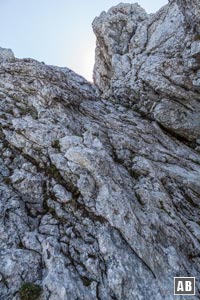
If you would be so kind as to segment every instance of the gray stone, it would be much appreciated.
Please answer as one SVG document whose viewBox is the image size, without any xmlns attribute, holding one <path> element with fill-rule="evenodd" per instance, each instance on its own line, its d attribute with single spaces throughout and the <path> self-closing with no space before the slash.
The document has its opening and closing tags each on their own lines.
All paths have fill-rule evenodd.
<svg viewBox="0 0 200 300">
<path fill-rule="evenodd" d="M 0 47 L 0 62 L 5 61 L 13 61 L 15 57 L 14 58 L 14 54 L 12 50 L 11 49 L 7 49 L 3 48 Z"/>
<path fill-rule="evenodd" d="M 200 58 L 200 40 L 198 41 L 196 41 L 191 44 L 191 56 L 193 57 Z"/>
<path fill-rule="evenodd" d="M 69 69 L 46 65 L 31 59 L 14 59 L 10 51 L 0 65 L 0 254 L 0 300 L 19 300 L 19 289 L 25 281 L 42 286 L 42 300 L 173 300 L 173 277 L 188 276 L 199 278 L 200 272 L 200 186 L 200 97 L 199 90 L 200 68 L 198 53 L 198 1 L 172 1 L 155 14 L 148 15 L 138 4 L 120 4 L 94 20 L 93 27 L 97 37 L 96 60 L 94 70 L 95 86 Z M 196 290 L 200 289 L 197 279 Z M 193 27 L 192 18 L 196 21 Z"/>
<path fill-rule="evenodd" d="M 198 119 L 200 108 L 199 102 L 200 98 L 198 80 L 199 78 L 197 73 L 200 67 L 199 52 L 199 39 L 196 32 L 191 32 L 186 25 L 186 21 L 185 14 L 187 14 L 187 21 L 194 13 L 198 14 L 198 8 L 195 9 L 194 2 L 199 8 L 199 1 L 192 1 L 191 7 L 188 1 L 170 1 L 170 3 L 155 14 L 148 16 L 144 12 L 138 5 L 130 4 L 123 5 L 121 4 L 96 18 L 93 24 L 93 28 L 97 38 L 96 61 L 94 71 L 94 81 L 99 90 L 99 95 L 109 101 L 111 99 L 116 102 L 127 106 L 151 119 L 155 119 L 170 130 L 175 134 L 190 140 L 199 137 L 200 129 Z M 185 122 L 185 117 L 180 123 L 180 119 L 183 114 L 183 110 L 188 117 L 189 124 L 180 130 L 180 126 Z M 181 2 L 187 2 L 187 11 L 180 8 Z M 195 130 L 190 130 L 191 122 L 190 120 L 194 120 L 194 124 Z M 123 52 L 119 45 L 127 45 Z M 133 29 L 131 35 L 128 28 L 132 26 Z M 168 105 L 163 105 L 163 99 L 168 102 Z M 167 122 L 163 122 L 164 117 L 168 118 Z M 121 7 L 124 7 L 124 13 Z M 174 115 L 172 118 L 172 110 Z"/>
</svg>

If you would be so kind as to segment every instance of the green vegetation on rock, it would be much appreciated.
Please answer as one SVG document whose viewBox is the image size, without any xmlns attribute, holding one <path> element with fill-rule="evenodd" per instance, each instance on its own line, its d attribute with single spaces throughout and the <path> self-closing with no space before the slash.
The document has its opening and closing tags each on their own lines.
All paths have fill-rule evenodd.
<svg viewBox="0 0 200 300">
<path fill-rule="evenodd" d="M 42 287 L 39 285 L 32 283 L 28 282 L 24 282 L 26 283 L 23 283 L 19 291 L 20 299 L 21 300 L 38 300 L 42 292 Z"/>
</svg>

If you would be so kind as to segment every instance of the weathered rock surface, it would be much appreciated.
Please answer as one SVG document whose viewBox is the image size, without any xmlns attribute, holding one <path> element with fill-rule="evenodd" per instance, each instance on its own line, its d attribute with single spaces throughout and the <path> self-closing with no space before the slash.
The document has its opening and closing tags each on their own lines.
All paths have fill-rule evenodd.
<svg viewBox="0 0 200 300">
<path fill-rule="evenodd" d="M 0 62 L 5 61 L 10 61 L 14 60 L 14 54 L 11 49 L 7 49 L 3 48 L 0 47 Z"/>
<path fill-rule="evenodd" d="M 155 120 L 160 124 L 177 135 L 191 141 L 200 138 L 200 121 L 199 117 L 200 109 L 200 35 L 195 29 L 196 27 L 200 28 L 198 21 L 199 15 L 199 1 L 176 1 L 172 1 L 170 4 L 162 8 L 157 14 L 148 16 L 137 4 L 121 4 L 117 7 L 111 8 L 107 14 L 103 13 L 100 17 L 95 19 L 93 27 L 97 37 L 96 62 L 94 72 L 94 79 L 96 84 L 99 88 L 100 94 L 106 99 L 112 99 L 143 114 L 150 119 Z M 198 26 L 188 27 L 189 20 L 192 25 L 197 24 Z"/>
<path fill-rule="evenodd" d="M 176 1 L 171 2 L 154 15 L 147 15 L 143 9 L 136 4 L 121 4 L 96 18 L 93 25 L 97 38 L 96 60 L 94 72 L 95 87 L 67 68 L 48 66 L 31 59 L 18 60 L 10 53 L 0 48 L 0 196 L 0 300 L 18 300 L 20 288 L 25 281 L 41 285 L 43 289 L 42 300 L 150 300 L 173 300 L 173 276 L 193 276 L 197 278 L 195 299 L 199 299 L 200 251 L 200 109 L 200 65 L 198 1 Z"/>
</svg>

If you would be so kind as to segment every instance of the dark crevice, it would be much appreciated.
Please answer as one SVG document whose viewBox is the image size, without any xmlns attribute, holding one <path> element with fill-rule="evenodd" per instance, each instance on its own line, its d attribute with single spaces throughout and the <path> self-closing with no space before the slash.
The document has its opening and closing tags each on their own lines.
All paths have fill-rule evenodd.
<svg viewBox="0 0 200 300">
<path fill-rule="evenodd" d="M 162 123 L 157 122 L 158 125 L 166 135 L 167 135 L 174 138 L 188 147 L 192 148 L 195 151 L 196 144 L 194 140 L 192 141 L 189 140 L 182 136 L 177 133 L 176 133 L 171 129 L 167 128 L 161 124 Z"/>
</svg>

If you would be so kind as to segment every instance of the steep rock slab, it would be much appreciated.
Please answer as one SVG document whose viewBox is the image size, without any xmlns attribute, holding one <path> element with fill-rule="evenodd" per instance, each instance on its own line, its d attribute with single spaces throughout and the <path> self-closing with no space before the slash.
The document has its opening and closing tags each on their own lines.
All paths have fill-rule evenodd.
<svg viewBox="0 0 200 300">
<path fill-rule="evenodd" d="M 199 200 L 200 160 L 199 139 L 189 143 L 189 138 L 180 138 L 180 132 L 174 134 L 174 129 L 169 130 L 145 111 L 146 107 L 145 101 L 137 99 L 140 109 L 136 109 L 130 97 L 120 98 L 120 91 L 111 98 L 104 99 L 96 97 L 96 88 L 68 69 L 48 66 L 30 59 L 21 60 L 13 59 L 0 62 L 0 161 L 0 223 L 0 299 L 19 300 L 19 290 L 24 281 L 42 285 L 42 299 L 57 300 L 93 299 L 142 300 L 173 300 L 173 276 L 195 276 L 199 279 L 200 267 L 200 207 Z M 152 32 L 156 31 L 151 47 L 161 40 L 157 36 L 165 19 L 169 22 L 170 18 L 177 14 L 184 28 L 185 18 L 175 3 L 172 3 L 150 18 L 138 5 L 121 5 L 111 9 L 113 32 L 115 30 L 113 13 L 119 22 L 118 12 L 123 15 L 123 21 L 115 37 L 123 31 L 123 22 L 127 23 L 129 29 L 139 30 L 138 22 L 149 25 L 149 18 L 155 21 Z M 126 52 L 128 46 L 118 36 L 118 42 L 112 44 L 111 51 L 119 46 L 121 53 Z M 164 101 L 166 109 L 176 112 L 171 106 L 172 100 L 169 95 Z M 150 96 L 155 94 L 152 86 L 144 92 Z M 173 85 L 167 87 L 170 93 L 174 94 Z M 123 36 L 130 39 L 132 34 L 126 34 L 127 26 Z M 121 76 L 121 85 L 125 84 L 125 76 Z M 200 287 L 197 279 L 196 291 L 199 292 Z M 196 65 L 198 55 L 193 53 Z M 101 24 L 105 26 L 105 37 L 107 20 Z M 129 23 L 129 14 L 134 16 Z M 142 84 L 140 93 L 144 93 Z M 158 100 L 158 105 L 164 103 Z M 178 103 L 175 98 L 174 105 Z"/>
<path fill-rule="evenodd" d="M 199 138 L 200 130 L 200 123 L 199 119 L 200 109 L 200 71 L 199 73 L 200 63 L 199 14 L 199 1 L 170 1 L 169 5 L 164 7 L 154 15 L 148 15 L 136 4 L 121 4 L 109 10 L 108 13 L 103 13 L 93 21 L 93 28 L 97 37 L 96 60 L 94 71 L 94 80 L 99 89 L 100 95 L 106 99 L 122 103 L 127 106 L 151 119 L 158 121 L 162 126 L 181 137 L 188 140 L 193 141 Z M 187 25 L 192 23 L 192 27 Z"/>
<path fill-rule="evenodd" d="M 186 21 L 194 31 L 194 34 L 196 31 L 199 35 L 200 33 L 200 2 L 197 0 L 177 0 L 177 4 L 178 4 L 180 9 L 183 13 L 186 19 Z"/>
</svg>

